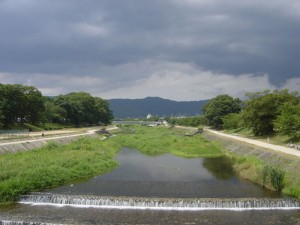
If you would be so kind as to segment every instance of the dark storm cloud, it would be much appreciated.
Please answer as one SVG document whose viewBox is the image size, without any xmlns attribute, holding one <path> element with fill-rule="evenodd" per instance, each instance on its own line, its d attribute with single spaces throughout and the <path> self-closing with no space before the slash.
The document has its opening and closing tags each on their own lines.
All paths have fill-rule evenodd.
<svg viewBox="0 0 300 225">
<path fill-rule="evenodd" d="M 172 70 L 171 65 L 186 64 L 192 64 L 195 69 L 214 71 L 219 74 L 225 73 L 234 76 L 239 76 L 243 74 L 268 74 L 269 81 L 278 86 L 284 84 L 286 80 L 300 76 L 300 65 L 298 61 L 300 57 L 300 4 L 295 0 L 270 0 L 262 2 L 257 0 L 247 0 L 243 1 L 231 0 L 163 0 L 86 0 L 1 0 L 0 5 L 0 73 L 10 74 L 9 76 L 25 76 L 27 83 L 31 74 L 42 74 L 51 76 L 78 77 L 96 77 L 106 84 L 104 88 L 118 88 L 141 79 L 145 79 L 157 71 L 153 69 Z"/>
</svg>

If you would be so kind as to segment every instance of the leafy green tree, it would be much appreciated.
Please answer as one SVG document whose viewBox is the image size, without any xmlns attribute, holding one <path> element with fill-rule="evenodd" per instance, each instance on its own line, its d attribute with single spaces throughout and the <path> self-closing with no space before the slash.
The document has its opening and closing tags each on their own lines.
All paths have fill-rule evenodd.
<svg viewBox="0 0 300 225">
<path fill-rule="evenodd" d="M 251 128 L 255 135 L 266 135 L 274 133 L 274 122 L 276 118 L 280 115 L 280 110 L 281 106 L 285 103 L 297 104 L 300 101 L 297 97 L 297 93 L 289 93 L 288 90 L 276 90 L 272 92 L 268 90 L 263 92 L 247 93 L 246 92 L 246 96 L 250 99 L 245 102 L 245 108 L 243 111 L 244 120 L 246 125 Z"/>
<path fill-rule="evenodd" d="M 94 123 L 93 116 L 95 113 L 96 109 L 95 108 L 95 102 L 93 98 L 90 94 L 83 92 L 73 92 L 68 94 L 59 96 L 55 99 L 55 103 L 64 109 L 67 113 L 66 120 L 72 124 L 79 125 L 82 123 L 91 123 L 92 125 L 93 121 Z"/>
<path fill-rule="evenodd" d="M 39 122 L 40 116 L 44 111 L 44 107 L 42 97 L 42 95 L 40 91 L 34 87 L 30 86 L 26 86 L 19 84 L 7 85 L 1 84 L 0 87 L 0 103 L 2 110 L 2 120 L 5 127 L 6 127 L 18 121 L 18 122 L 24 123 L 26 121 L 33 123 Z"/>
<path fill-rule="evenodd" d="M 106 124 L 110 123 L 113 118 L 112 112 L 109 108 L 109 103 L 106 101 L 98 97 L 93 97 L 89 94 L 84 92 L 74 92 L 67 94 L 58 96 L 54 101 L 54 103 L 64 109 L 67 113 L 66 117 L 66 121 L 70 123 L 75 125 L 79 125 L 83 123 L 88 124 L 95 124 L 100 122 Z"/>
<path fill-rule="evenodd" d="M 53 102 L 55 101 L 49 100 L 44 103 L 45 107 L 45 116 L 48 122 L 55 123 L 64 123 L 66 119 L 67 113 L 65 109 L 58 105 Z"/>
<path fill-rule="evenodd" d="M 100 122 L 106 124 L 110 124 L 114 117 L 113 118 L 113 113 L 110 109 L 109 106 L 109 102 L 99 97 L 94 97 L 95 102 L 95 106 L 97 110 L 97 112 L 96 116 L 97 122 Z"/>
<path fill-rule="evenodd" d="M 36 88 L 31 86 L 23 86 L 23 93 L 25 98 L 24 109 L 26 113 L 26 117 L 27 121 L 32 123 L 36 123 L 40 121 L 45 110 L 45 108 L 42 95 L 40 91 Z"/>
<path fill-rule="evenodd" d="M 235 99 L 228 95 L 220 95 L 212 99 L 203 107 L 203 111 L 205 116 L 207 119 L 209 125 L 218 128 L 222 127 L 223 125 L 222 117 L 229 114 L 234 113 L 238 113 L 242 110 L 240 104 L 241 102 L 239 98 L 235 98 Z"/>
<path fill-rule="evenodd" d="M 223 128 L 228 129 L 235 129 L 243 127 L 243 122 L 242 113 L 233 113 L 226 115 L 222 117 L 223 127 Z"/>
<path fill-rule="evenodd" d="M 300 104 L 292 104 L 289 102 L 283 104 L 280 108 L 280 114 L 275 121 L 275 128 L 280 132 L 284 134 L 292 136 L 294 138 L 296 138 L 300 136 Z"/>
</svg>

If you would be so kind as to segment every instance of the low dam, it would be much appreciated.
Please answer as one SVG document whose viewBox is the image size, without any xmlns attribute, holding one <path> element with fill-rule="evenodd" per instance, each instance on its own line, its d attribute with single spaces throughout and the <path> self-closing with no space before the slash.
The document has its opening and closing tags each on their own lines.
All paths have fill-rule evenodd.
<svg viewBox="0 0 300 225">
<path fill-rule="evenodd" d="M 143 210 L 147 209 L 156 210 L 185 210 L 189 211 L 210 210 L 270 210 L 279 209 L 283 210 L 292 209 L 300 209 L 300 202 L 294 199 L 258 198 L 216 198 L 195 198 L 191 199 L 185 198 L 155 198 L 123 197 L 101 196 L 58 195 L 48 194 L 33 194 L 31 195 L 27 195 L 21 196 L 19 203 L 24 204 L 41 205 L 64 206 L 68 206 L 80 208 L 88 207 L 95 208 L 105 208 L 128 209 L 139 209 Z"/>
</svg>

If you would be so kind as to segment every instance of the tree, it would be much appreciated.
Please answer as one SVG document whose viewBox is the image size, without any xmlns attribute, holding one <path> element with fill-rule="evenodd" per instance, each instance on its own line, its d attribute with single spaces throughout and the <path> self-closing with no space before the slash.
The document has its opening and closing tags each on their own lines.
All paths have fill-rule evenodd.
<svg viewBox="0 0 300 225">
<path fill-rule="evenodd" d="M 53 100 L 48 100 L 44 103 L 45 107 L 45 116 L 48 122 L 53 123 L 64 123 L 66 119 L 67 113 L 65 109 L 60 106 L 56 104 L 55 104 Z"/>
<path fill-rule="evenodd" d="M 289 135 L 295 138 L 300 136 L 300 104 L 296 104 L 296 105 L 289 102 L 283 104 L 280 108 L 280 114 L 275 121 L 275 128 L 280 132 L 284 134 Z"/>
<path fill-rule="evenodd" d="M 36 88 L 31 86 L 23 86 L 23 92 L 25 100 L 24 105 L 24 109 L 26 113 L 26 115 L 25 115 L 28 122 L 35 123 L 39 122 L 43 113 L 45 112 L 45 108 L 42 95 L 40 91 Z"/>
<path fill-rule="evenodd" d="M 2 120 L 5 127 L 6 127 L 18 121 L 22 123 L 26 121 L 34 123 L 38 122 L 40 118 L 39 117 L 44 111 L 44 107 L 42 97 L 42 95 L 40 91 L 34 87 L 17 84 L 10 85 L 10 84 L 6 85 L 0 84 L 0 104 L 2 108 Z"/>
<path fill-rule="evenodd" d="M 276 90 L 272 92 L 268 90 L 263 92 L 245 93 L 249 100 L 245 101 L 245 108 L 243 111 L 244 120 L 246 125 L 251 128 L 255 135 L 266 135 L 274 133 L 274 122 L 276 118 L 280 115 L 280 108 L 284 103 L 297 104 L 299 100 L 296 92 L 292 93 L 289 93 L 288 90 Z"/>
<path fill-rule="evenodd" d="M 66 117 L 66 121 L 70 123 L 75 125 L 79 125 L 83 123 L 88 124 L 95 124 L 100 122 L 105 124 L 109 124 L 113 118 L 112 112 L 109 108 L 109 103 L 106 101 L 98 97 L 93 97 L 89 94 L 84 92 L 74 92 L 67 94 L 58 96 L 54 101 L 54 103 L 64 109 L 67 113 Z"/>
<path fill-rule="evenodd" d="M 114 117 L 113 118 L 113 114 L 109 107 L 109 102 L 99 97 L 94 97 L 95 102 L 95 106 L 97 110 L 97 117 L 96 115 L 97 122 L 100 122 L 106 124 L 110 124 Z"/>
<path fill-rule="evenodd" d="M 223 128 L 228 129 L 236 129 L 242 127 L 243 127 L 243 122 L 242 113 L 232 113 L 227 115 L 226 115 L 222 117 L 223 127 Z"/>
<path fill-rule="evenodd" d="M 228 95 L 220 95 L 210 100 L 203 108 L 203 110 L 204 114 L 208 121 L 208 124 L 216 128 L 218 128 L 222 127 L 223 123 L 222 118 L 226 115 L 233 113 L 237 113 L 241 111 L 240 103 L 241 103 L 240 99 L 236 98 L 235 99 Z"/>
</svg>

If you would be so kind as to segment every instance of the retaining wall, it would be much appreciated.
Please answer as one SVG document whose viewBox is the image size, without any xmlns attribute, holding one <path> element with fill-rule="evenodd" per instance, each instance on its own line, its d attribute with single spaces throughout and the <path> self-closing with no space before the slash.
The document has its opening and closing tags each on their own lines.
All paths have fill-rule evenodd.
<svg viewBox="0 0 300 225">
<path fill-rule="evenodd" d="M 210 133 L 209 131 L 203 131 L 203 135 L 206 139 L 217 142 L 224 148 L 228 151 L 233 153 L 236 155 L 241 157 L 246 156 L 256 156 L 264 162 L 270 165 L 275 165 L 280 167 L 285 170 L 294 170 L 300 168 L 300 159 L 299 157 L 286 154 L 261 147 L 236 140 L 225 137 Z"/>
<path fill-rule="evenodd" d="M 11 153 L 16 153 L 16 152 L 32 150 L 38 148 L 39 148 L 45 145 L 50 141 L 51 142 L 55 142 L 61 144 L 67 144 L 75 140 L 84 135 L 80 135 L 76 136 L 73 135 L 68 137 L 68 136 L 52 138 L 51 140 L 47 139 L 34 140 L 34 141 L 31 140 L 25 141 L 21 143 L 13 143 L 1 144 L 0 147 L 0 154 Z M 91 134 L 87 133 L 86 135 L 92 136 L 96 134 Z"/>
</svg>

